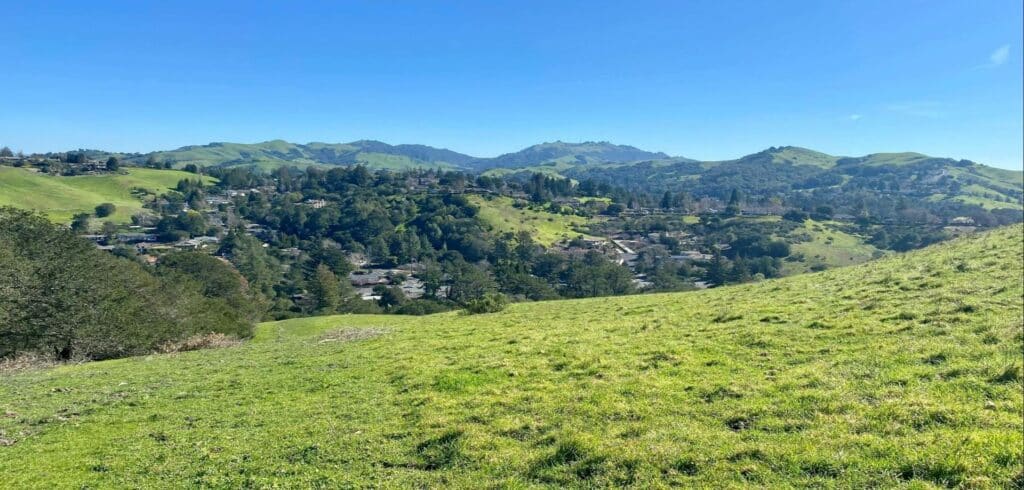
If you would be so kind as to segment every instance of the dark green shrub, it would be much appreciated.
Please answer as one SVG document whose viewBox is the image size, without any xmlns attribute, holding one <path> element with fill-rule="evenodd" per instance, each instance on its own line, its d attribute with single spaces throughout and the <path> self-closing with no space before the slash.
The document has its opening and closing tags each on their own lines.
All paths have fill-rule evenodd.
<svg viewBox="0 0 1024 490">
<path fill-rule="evenodd" d="M 473 314 L 492 313 L 504 310 L 508 303 L 507 297 L 501 293 L 489 292 L 479 298 L 469 301 L 465 308 L 466 312 Z"/>
<path fill-rule="evenodd" d="M 107 217 L 113 214 L 116 210 L 116 206 L 111 203 L 103 203 L 96 206 L 95 209 L 95 215 L 100 218 Z"/>
</svg>

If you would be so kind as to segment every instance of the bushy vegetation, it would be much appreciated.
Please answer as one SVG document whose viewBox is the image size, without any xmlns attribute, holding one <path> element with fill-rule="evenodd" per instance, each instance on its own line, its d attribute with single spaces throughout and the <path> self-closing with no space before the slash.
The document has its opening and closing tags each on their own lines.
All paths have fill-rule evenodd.
<svg viewBox="0 0 1024 490">
<path fill-rule="evenodd" d="M 508 300 L 506 296 L 502 294 L 494 292 L 488 292 L 480 297 L 469 301 L 466 307 L 466 311 L 471 314 L 492 313 L 500 312 L 506 308 L 508 304 Z"/>
<path fill-rule="evenodd" d="M 163 343 L 202 333 L 217 332 L 243 338 L 252 333 L 252 318 L 246 318 L 245 300 L 234 274 L 223 270 L 200 272 L 201 268 L 216 264 L 206 263 L 196 267 L 186 266 L 187 259 L 181 255 L 167 264 L 168 275 L 155 276 L 138 264 L 96 249 L 93 244 L 55 226 L 41 216 L 10 208 L 0 208 L 0 357 L 10 357 L 29 352 L 46 354 L 58 359 L 102 359 L 147 353 Z M 204 291 L 201 285 L 187 277 L 201 275 L 210 282 Z"/>
<path fill-rule="evenodd" d="M 243 347 L 111 361 L 12 374 L 0 380 L 0 472 L 6 485 L 17 488 L 92 487 L 577 487 L 623 487 L 1016 488 L 1024 478 L 1024 390 L 1022 371 L 1022 227 L 1014 226 L 861 265 L 751 284 L 684 293 L 515 304 L 493 315 L 442 314 L 426 317 L 341 315 L 260 324 L 254 341 Z"/>
</svg>

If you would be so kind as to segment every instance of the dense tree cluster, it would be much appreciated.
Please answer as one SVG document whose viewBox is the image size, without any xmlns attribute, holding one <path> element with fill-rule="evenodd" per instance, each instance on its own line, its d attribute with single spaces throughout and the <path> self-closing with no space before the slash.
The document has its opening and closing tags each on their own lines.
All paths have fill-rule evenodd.
<svg viewBox="0 0 1024 490">
<path fill-rule="evenodd" d="M 0 357 L 27 352 L 45 353 L 61 359 L 80 358 L 100 359 L 147 353 L 163 343 L 182 339 L 197 334 L 214 332 L 243 337 L 252 335 L 252 317 L 245 314 L 246 292 L 244 285 L 225 269 L 203 258 L 173 257 L 162 273 L 154 275 L 139 264 L 99 250 L 92 244 L 50 223 L 43 217 L 11 208 L 0 208 L 0 289 Z"/>
<path fill-rule="evenodd" d="M 233 263 L 254 288 L 266 299 L 271 318 L 316 313 L 381 311 L 418 314 L 435 312 L 454 307 L 493 308 L 503 304 L 493 294 L 528 300 L 632 293 L 631 272 L 600 254 L 574 259 L 542 248 L 526 233 L 497 235 L 478 216 L 478 209 L 460 192 L 468 187 L 503 189 L 518 185 L 487 177 L 474 178 L 454 172 L 371 173 L 361 166 L 324 170 L 313 168 L 303 171 L 283 168 L 270 175 L 235 169 L 211 171 L 224 187 L 256 189 L 234 199 L 238 216 L 266 231 L 258 239 L 237 229 L 229 233 L 218 252 Z M 353 267 L 346 258 L 350 254 L 360 255 L 376 267 L 392 268 L 405 265 L 413 267 L 425 290 L 424 298 L 409 301 L 398 287 L 379 287 L 374 293 L 381 298 L 375 303 L 354 299 L 354 292 L 346 279 Z M 572 187 L 568 181 L 540 176 L 521 184 L 541 195 L 564 194 Z M 410 182 L 421 188 L 410 193 Z M 160 220 L 179 220 L 180 216 Z"/>
</svg>

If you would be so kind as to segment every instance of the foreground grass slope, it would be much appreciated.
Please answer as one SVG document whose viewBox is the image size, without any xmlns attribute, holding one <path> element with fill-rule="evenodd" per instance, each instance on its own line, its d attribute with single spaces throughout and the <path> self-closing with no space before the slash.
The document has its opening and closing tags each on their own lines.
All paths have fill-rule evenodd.
<svg viewBox="0 0 1024 490">
<path fill-rule="evenodd" d="M 0 485 L 7 487 L 219 487 L 452 486 L 458 487 L 629 486 L 784 486 L 929 488 L 955 486 L 1002 488 L 1022 484 L 1022 245 L 1023 227 L 1017 226 L 862 265 L 761 283 L 688 293 L 521 304 L 497 314 L 474 316 L 447 314 L 429 317 L 335 316 L 263 324 L 253 342 L 237 348 L 119 360 L 12 374 L 0 380 Z"/>
<path fill-rule="evenodd" d="M 109 219 L 118 223 L 128 223 L 132 215 L 143 210 L 143 198 L 132 191 L 138 188 L 154 195 L 162 194 L 174 188 L 180 180 L 202 178 L 211 183 L 213 179 L 182 171 L 141 168 L 129 168 L 118 174 L 87 175 L 67 177 L 46 175 L 26 169 L 0 166 L 0 206 L 11 206 L 38 211 L 56 222 L 69 222 L 75 213 L 92 213 L 98 204 L 110 202 L 118 208 Z"/>
</svg>

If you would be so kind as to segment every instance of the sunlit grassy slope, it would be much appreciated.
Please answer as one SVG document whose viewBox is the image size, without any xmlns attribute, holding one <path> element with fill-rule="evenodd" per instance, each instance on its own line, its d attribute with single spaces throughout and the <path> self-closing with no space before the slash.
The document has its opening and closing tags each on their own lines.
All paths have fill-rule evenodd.
<svg viewBox="0 0 1024 490">
<path fill-rule="evenodd" d="M 231 143 L 212 143 L 207 145 L 189 146 L 169 151 L 157 152 L 152 155 L 158 161 L 168 161 L 179 167 L 189 164 L 204 166 L 212 165 L 235 166 L 254 166 L 264 170 L 271 170 L 284 166 L 307 167 L 325 165 L 364 165 L 372 169 L 405 170 L 417 168 L 431 168 L 448 169 L 456 167 L 456 162 L 443 161 L 448 156 L 460 162 L 471 157 L 447 151 L 423 147 L 418 151 L 415 144 L 410 150 L 409 145 L 392 146 L 372 141 L 361 141 L 344 144 L 310 143 L 303 145 L 291 143 L 281 140 L 274 140 L 253 144 Z"/>
<path fill-rule="evenodd" d="M 117 208 L 110 220 L 120 223 L 128 222 L 132 215 L 142 211 L 143 199 L 131 193 L 134 188 L 143 189 L 156 196 L 174 188 L 180 180 L 201 178 L 193 174 L 181 171 L 140 168 L 128 168 L 122 173 L 66 177 L 45 175 L 20 168 L 0 167 L 0 206 L 6 205 L 38 211 L 58 222 L 68 222 L 75 213 L 92 213 L 98 204 L 110 202 Z M 211 183 L 213 178 L 202 177 Z"/>
<path fill-rule="evenodd" d="M 0 485 L 6 488 L 311 487 L 703 487 L 942 488 L 1020 488 L 1022 473 L 1022 227 L 1017 226 L 862 265 L 754 284 L 685 293 L 512 305 L 502 313 L 474 316 L 447 314 L 429 317 L 335 316 L 263 324 L 254 342 L 235 348 L 103 362 L 9 375 L 0 381 Z"/>
<path fill-rule="evenodd" d="M 802 228 L 799 228 L 788 234 L 787 239 L 799 238 L 791 248 L 793 255 L 803 257 L 803 261 L 783 261 L 783 271 L 787 274 L 802 273 L 819 267 L 826 268 L 839 267 L 863 263 L 883 253 L 866 241 L 868 237 L 854 235 L 843 231 L 837 223 L 806 220 Z"/>
<path fill-rule="evenodd" d="M 470 201 L 480 209 L 479 216 L 495 230 L 499 232 L 513 232 L 526 231 L 530 233 L 539 244 L 550 245 L 556 242 L 587 234 L 580 231 L 588 222 L 588 218 L 553 213 L 525 208 L 520 209 L 513 206 L 513 199 L 506 197 L 486 198 L 474 195 L 469 197 Z"/>
</svg>

